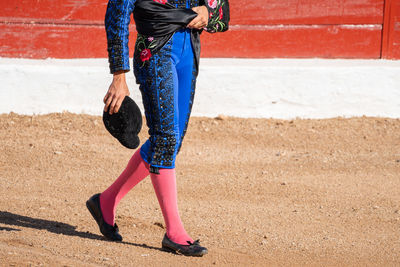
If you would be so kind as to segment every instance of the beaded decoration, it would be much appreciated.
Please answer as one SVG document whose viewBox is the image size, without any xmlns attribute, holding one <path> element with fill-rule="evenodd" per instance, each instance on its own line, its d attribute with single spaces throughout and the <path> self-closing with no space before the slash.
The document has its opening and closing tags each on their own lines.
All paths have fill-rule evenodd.
<svg viewBox="0 0 400 267">
<path fill-rule="evenodd" d="M 141 90 L 143 103 L 145 110 L 146 122 L 149 129 L 149 140 L 151 144 L 151 152 L 148 156 L 147 162 L 152 163 L 149 165 L 169 166 L 173 166 L 179 133 L 174 132 L 174 91 L 173 81 L 172 64 L 170 59 L 172 46 L 172 38 L 162 49 L 148 60 L 148 64 L 142 65 L 142 62 L 134 61 L 134 69 L 138 84 L 140 84 L 139 89 Z"/>
</svg>

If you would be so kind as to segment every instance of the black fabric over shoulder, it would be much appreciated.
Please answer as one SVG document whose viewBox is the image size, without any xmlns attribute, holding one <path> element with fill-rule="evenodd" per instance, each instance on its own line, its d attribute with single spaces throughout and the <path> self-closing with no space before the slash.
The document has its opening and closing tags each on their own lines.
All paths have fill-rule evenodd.
<svg viewBox="0 0 400 267">
<path fill-rule="evenodd" d="M 173 33 L 181 29 L 186 27 L 187 24 L 197 16 L 197 13 L 190 9 L 182 8 L 176 8 L 168 3 L 164 4 L 149 0 L 138 0 L 135 4 L 135 8 L 133 13 L 136 26 L 137 32 L 141 34 L 150 36 L 157 37 L 168 35 Z"/>
</svg>

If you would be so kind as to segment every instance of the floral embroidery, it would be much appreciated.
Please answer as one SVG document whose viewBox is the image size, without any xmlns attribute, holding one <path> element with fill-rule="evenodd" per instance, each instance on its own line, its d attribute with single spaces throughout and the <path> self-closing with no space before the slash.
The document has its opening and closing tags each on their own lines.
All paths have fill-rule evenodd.
<svg viewBox="0 0 400 267">
<path fill-rule="evenodd" d="M 151 49 L 155 48 L 156 44 L 154 37 L 150 36 L 145 36 L 141 34 L 138 34 L 137 37 L 136 46 L 137 52 L 138 52 L 140 56 L 140 60 L 142 61 L 142 68 L 146 62 L 149 61 L 152 56 L 152 54 Z"/>
<path fill-rule="evenodd" d="M 208 0 L 208 2 L 210 17 L 209 22 L 206 28 L 207 31 L 212 33 L 226 31 L 228 27 L 226 26 L 228 26 L 226 21 L 222 21 L 225 20 L 223 11 L 225 7 L 223 6 L 227 3 L 226 2 L 221 0 Z M 218 8 L 218 13 L 217 11 Z"/>
<path fill-rule="evenodd" d="M 209 7 L 215 9 L 217 7 L 218 1 L 216 0 L 208 0 L 208 3 Z"/>
<path fill-rule="evenodd" d="M 166 4 L 167 2 L 167 0 L 154 0 L 152 1 L 156 2 L 163 4 Z"/>
</svg>

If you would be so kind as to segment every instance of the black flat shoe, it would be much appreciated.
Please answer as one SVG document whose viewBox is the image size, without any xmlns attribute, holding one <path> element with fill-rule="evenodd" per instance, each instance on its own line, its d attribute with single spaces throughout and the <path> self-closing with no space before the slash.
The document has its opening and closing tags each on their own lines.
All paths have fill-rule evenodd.
<svg viewBox="0 0 400 267">
<path fill-rule="evenodd" d="M 100 206 L 100 194 L 94 194 L 88 201 L 87 199 L 86 205 L 89 211 L 98 224 L 100 231 L 107 239 L 114 241 L 122 241 L 122 237 L 119 233 L 119 229 L 116 223 L 112 226 L 104 221 Z"/>
<path fill-rule="evenodd" d="M 168 238 L 166 234 L 165 234 L 163 239 L 162 242 L 162 248 L 163 250 L 180 254 L 187 256 L 193 256 L 200 257 L 207 254 L 208 252 L 207 248 L 200 246 L 200 244 L 199 240 L 197 240 L 192 243 L 188 241 L 188 245 L 184 245 L 178 244 L 172 241 Z"/>
</svg>

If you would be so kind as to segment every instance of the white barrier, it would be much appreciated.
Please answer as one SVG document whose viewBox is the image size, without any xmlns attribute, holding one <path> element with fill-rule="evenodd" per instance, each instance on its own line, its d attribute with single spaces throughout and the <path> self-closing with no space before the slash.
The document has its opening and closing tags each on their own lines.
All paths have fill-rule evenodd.
<svg viewBox="0 0 400 267">
<path fill-rule="evenodd" d="M 220 114 L 231 116 L 246 117 L 282 118 L 287 119 L 298 117 L 305 118 L 326 118 L 340 116 L 375 116 L 400 118 L 400 61 L 370 60 L 334 60 L 312 59 L 201 59 L 200 70 L 193 109 L 193 116 L 216 116 Z M 0 113 L 40 114 L 65 111 L 100 115 L 103 107 L 102 99 L 107 90 L 112 77 L 109 73 L 107 59 L 74 59 L 62 60 L 58 59 L 36 60 L 0 58 Z M 132 72 L 127 75 L 132 98 L 142 107 L 140 93 Z"/>
</svg>

